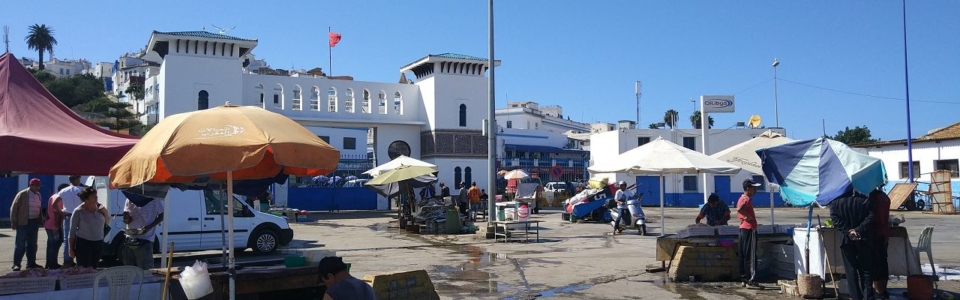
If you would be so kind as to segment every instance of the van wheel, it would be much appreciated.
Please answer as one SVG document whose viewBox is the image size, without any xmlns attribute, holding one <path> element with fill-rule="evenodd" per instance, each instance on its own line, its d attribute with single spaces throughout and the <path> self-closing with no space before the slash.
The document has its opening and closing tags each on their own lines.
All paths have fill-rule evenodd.
<svg viewBox="0 0 960 300">
<path fill-rule="evenodd" d="M 276 250 L 278 246 L 279 241 L 278 236 L 274 231 L 265 229 L 266 230 L 260 230 L 255 233 L 252 238 L 253 238 L 251 247 L 255 253 L 261 254 L 270 253 Z"/>
</svg>

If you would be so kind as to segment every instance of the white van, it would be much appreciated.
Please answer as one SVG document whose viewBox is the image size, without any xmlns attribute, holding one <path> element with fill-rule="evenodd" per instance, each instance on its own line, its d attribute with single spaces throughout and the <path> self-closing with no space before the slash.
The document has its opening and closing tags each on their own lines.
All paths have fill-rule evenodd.
<svg viewBox="0 0 960 300">
<path fill-rule="evenodd" d="M 193 190 L 183 191 L 173 188 L 168 193 L 163 204 L 169 206 L 168 213 L 164 218 L 164 222 L 168 222 L 169 242 L 175 242 L 175 252 L 209 250 L 220 250 L 222 245 L 221 224 L 226 224 L 227 219 L 221 223 L 221 212 L 218 208 L 221 198 L 220 191 L 202 190 Z M 235 196 L 234 200 L 234 246 L 239 252 L 251 247 L 255 253 L 269 253 L 274 251 L 281 245 L 287 245 L 293 239 L 293 232 L 285 218 L 261 212 L 252 208 Z M 110 232 L 104 238 L 105 247 L 103 253 L 105 257 L 118 257 L 120 248 L 125 237 L 122 231 L 125 226 L 122 219 L 122 212 L 126 199 L 120 191 L 108 188 L 107 177 L 96 177 L 93 186 L 97 187 L 99 201 L 108 207 L 112 215 Z M 157 236 L 154 241 L 154 252 L 159 253 L 163 222 L 156 227 Z M 223 210 L 227 209 L 225 201 Z"/>
</svg>

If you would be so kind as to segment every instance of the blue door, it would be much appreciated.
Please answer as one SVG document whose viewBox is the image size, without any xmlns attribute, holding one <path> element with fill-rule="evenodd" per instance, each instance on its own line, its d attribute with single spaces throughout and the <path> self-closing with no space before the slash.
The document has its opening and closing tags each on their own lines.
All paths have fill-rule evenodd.
<svg viewBox="0 0 960 300">
<path fill-rule="evenodd" d="M 14 176 L 12 177 L 0 177 L 0 219 L 9 219 L 10 215 L 9 212 L 9 208 L 11 207 L 13 199 L 19 191 L 18 187 L 19 181 L 19 177 Z"/>
<path fill-rule="evenodd" d="M 715 193 L 720 197 L 721 201 L 729 205 L 732 201 L 736 201 L 736 197 L 731 191 L 731 180 L 730 176 L 716 175 L 714 177 L 714 183 Z"/>
<path fill-rule="evenodd" d="M 636 176 L 637 187 L 636 192 L 642 196 L 641 206 L 660 206 L 660 194 L 661 184 L 659 176 Z"/>
</svg>

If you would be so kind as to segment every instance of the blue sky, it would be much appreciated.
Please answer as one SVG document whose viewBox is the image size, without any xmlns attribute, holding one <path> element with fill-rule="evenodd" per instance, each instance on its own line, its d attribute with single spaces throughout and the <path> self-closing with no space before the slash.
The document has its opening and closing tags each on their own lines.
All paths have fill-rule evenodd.
<svg viewBox="0 0 960 300">
<path fill-rule="evenodd" d="M 634 81 L 643 81 L 641 127 L 662 119 L 664 111 L 671 108 L 680 111 L 682 129 L 691 127 L 687 118 L 693 109 L 690 99 L 706 94 L 735 94 L 737 113 L 715 114 L 716 128 L 725 128 L 759 113 L 767 126 L 775 125 L 772 58 L 779 58 L 779 122 L 794 139 L 819 137 L 823 120 L 830 135 L 846 126 L 867 125 L 876 137 L 886 140 L 906 138 L 902 13 L 899 1 L 539 1 L 497 1 L 496 6 L 496 58 L 504 62 L 497 72 L 498 108 L 508 101 L 533 100 L 543 105 L 560 104 L 571 118 L 587 122 L 635 119 Z M 326 30 L 329 25 L 344 38 L 334 50 L 333 75 L 353 75 L 357 80 L 393 82 L 399 77 L 398 68 L 428 54 L 450 52 L 487 57 L 487 1 L 169 1 L 145 3 L 125 1 L 11 1 L 0 11 L 0 22 L 11 27 L 11 51 L 20 56 L 36 57 L 22 42 L 28 26 L 38 22 L 53 27 L 59 43 L 55 50 L 58 58 L 86 58 L 94 62 L 113 61 L 123 53 L 143 48 L 152 30 L 178 31 L 237 26 L 227 34 L 261 41 L 254 52 L 276 68 L 327 68 Z M 960 0 L 907 1 L 907 15 L 911 105 L 915 138 L 928 130 L 960 121 L 960 54 Z M 870 97 L 848 93 L 864 94 L 897 99 Z"/>
</svg>

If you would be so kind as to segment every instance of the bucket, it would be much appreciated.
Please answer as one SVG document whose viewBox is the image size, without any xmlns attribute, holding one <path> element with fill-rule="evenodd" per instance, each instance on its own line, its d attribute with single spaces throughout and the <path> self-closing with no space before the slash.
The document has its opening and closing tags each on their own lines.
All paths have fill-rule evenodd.
<svg viewBox="0 0 960 300">
<path fill-rule="evenodd" d="M 907 298 L 913 300 L 928 300 L 933 299 L 933 281 L 932 276 L 924 275 L 910 275 L 907 279 Z"/>
<path fill-rule="evenodd" d="M 519 220 L 522 221 L 526 221 L 529 219 L 530 213 L 529 208 L 527 204 L 523 204 L 519 209 L 518 213 L 519 215 Z"/>
<path fill-rule="evenodd" d="M 819 275 L 813 274 L 802 274 L 797 276 L 797 283 L 798 293 L 800 297 L 807 298 L 819 298 L 823 295 L 822 286 L 822 279 Z"/>
</svg>

